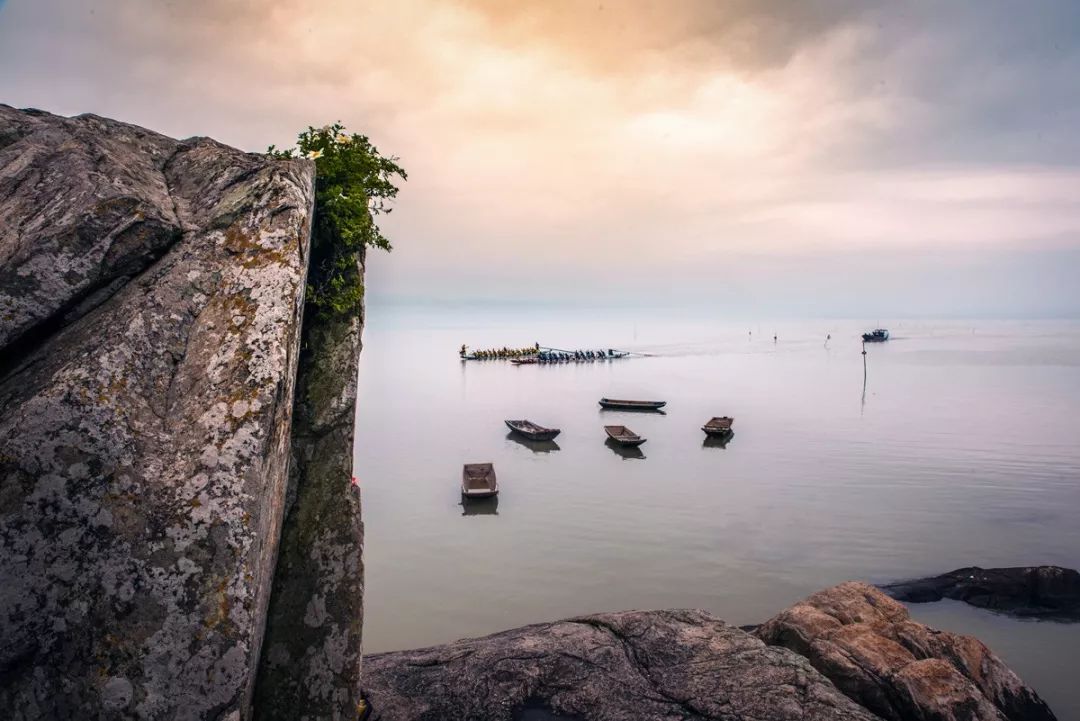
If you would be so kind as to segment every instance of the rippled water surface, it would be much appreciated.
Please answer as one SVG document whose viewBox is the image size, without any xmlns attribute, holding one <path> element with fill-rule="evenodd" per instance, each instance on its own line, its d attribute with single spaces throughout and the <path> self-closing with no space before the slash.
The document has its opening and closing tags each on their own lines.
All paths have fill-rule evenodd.
<svg viewBox="0 0 1080 721">
<path fill-rule="evenodd" d="M 673 313 L 371 308 L 360 370 L 356 462 L 364 499 L 367 571 L 365 645 L 368 652 L 427 645 L 581 613 L 632 608 L 700 607 L 738 624 L 759 622 L 814 590 L 848 579 L 881 581 L 933 574 L 968 565 L 999 566 L 1045 563 L 1080 567 L 1080 324 L 1073 322 L 899 321 L 722 322 Z M 996 649 L 1048 700 L 1062 719 L 1080 719 L 1080 691 L 1066 673 L 1080 652 L 1080 627 L 1016 622 L 953 603 L 912 608 L 918 617 L 940 627 L 976 634 Z M 459 362 L 456 353 L 462 342 L 477 347 L 534 343 L 562 348 L 617 347 L 649 354 L 629 360 L 558 367 L 516 367 L 504 362 Z M 494 507 L 464 508 L 459 495 L 461 464 L 494 461 L 502 490 Z M 534 448 L 508 437 L 505 418 L 524 418 L 563 429 L 554 447 Z M 604 443 L 603 424 L 625 424 L 648 439 L 639 458 L 617 453 Z M 665 415 L 601 411 L 596 401 L 603 396 L 668 400 Z M 735 416 L 735 435 L 726 446 L 705 445 L 700 426 L 714 414 Z M 858 335 L 881 322 L 892 330 L 893 341 L 868 347 L 865 371 Z"/>
</svg>

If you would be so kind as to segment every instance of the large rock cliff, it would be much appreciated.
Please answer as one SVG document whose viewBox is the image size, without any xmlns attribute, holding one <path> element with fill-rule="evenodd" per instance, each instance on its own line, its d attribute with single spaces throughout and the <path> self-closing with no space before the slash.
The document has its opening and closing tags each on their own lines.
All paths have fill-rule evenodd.
<svg viewBox="0 0 1080 721">
<path fill-rule="evenodd" d="M 313 164 L 243 153 L 207 139 L 177 141 L 132 126 L 92 116 L 64 118 L 1 106 L 0 111 L 0 546 L 0 708 L 16 719 L 104 718 L 231 719 L 247 716 L 285 504 L 293 396 L 311 219 Z"/>
</svg>

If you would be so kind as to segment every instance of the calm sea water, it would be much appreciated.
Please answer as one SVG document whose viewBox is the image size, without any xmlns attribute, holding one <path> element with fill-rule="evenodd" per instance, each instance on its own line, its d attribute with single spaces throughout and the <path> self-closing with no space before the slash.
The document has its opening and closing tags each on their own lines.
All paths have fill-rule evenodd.
<svg viewBox="0 0 1080 721">
<path fill-rule="evenodd" d="M 718 321 L 672 313 L 375 308 L 370 309 L 360 370 L 356 462 L 364 499 L 367 569 L 365 647 L 370 652 L 428 645 L 570 615 L 633 608 L 702 607 L 737 625 L 760 622 L 809 593 L 846 579 L 883 581 L 935 574 L 966 565 L 1080 564 L 1080 324 L 1073 322 L 904 321 L 892 319 L 783 323 Z M 1072 671 L 1080 643 L 1080 626 L 1015 621 L 954 603 L 912 607 L 915 617 L 940 627 L 975 634 L 994 648 L 1067 719 L 1080 719 L 1080 692 Z M 613 347 L 645 352 L 649 356 L 604 363 L 549 367 L 517 367 L 505 362 L 460 362 L 458 347 L 523 346 L 535 342 L 560 348 Z M 493 461 L 502 487 L 497 506 L 476 514 L 460 504 L 461 463 Z M 503 424 L 506 418 L 525 418 L 562 429 L 555 448 L 538 449 L 514 441 Z M 648 439 L 639 458 L 617 453 L 605 444 L 603 424 L 625 424 Z M 665 415 L 603 412 L 596 403 L 601 396 L 668 400 Z M 735 437 L 724 447 L 706 445 L 699 426 L 714 414 L 735 417 Z M 865 368 L 858 333 L 881 322 L 892 330 L 893 341 L 868 347 Z"/>
</svg>

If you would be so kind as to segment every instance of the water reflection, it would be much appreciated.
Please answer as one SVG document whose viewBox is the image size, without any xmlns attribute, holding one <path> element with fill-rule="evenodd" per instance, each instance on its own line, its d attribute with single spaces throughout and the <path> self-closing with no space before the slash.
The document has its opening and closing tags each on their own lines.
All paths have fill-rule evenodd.
<svg viewBox="0 0 1080 721">
<path fill-rule="evenodd" d="M 605 441 L 605 445 L 625 460 L 630 460 L 643 459 L 646 457 L 639 446 L 624 446 L 610 438 Z"/>
<path fill-rule="evenodd" d="M 733 437 L 735 432 L 731 432 L 721 436 L 706 436 L 702 445 L 703 448 L 725 448 Z"/>
<path fill-rule="evenodd" d="M 561 450 L 559 446 L 554 440 L 544 441 L 531 440 L 511 431 L 507 433 L 506 439 L 514 442 L 527 448 L 536 454 L 548 453 Z"/>
<path fill-rule="evenodd" d="M 468 498 L 462 497 L 461 502 L 463 516 L 489 515 L 498 515 L 498 495 L 487 498 Z"/>
</svg>

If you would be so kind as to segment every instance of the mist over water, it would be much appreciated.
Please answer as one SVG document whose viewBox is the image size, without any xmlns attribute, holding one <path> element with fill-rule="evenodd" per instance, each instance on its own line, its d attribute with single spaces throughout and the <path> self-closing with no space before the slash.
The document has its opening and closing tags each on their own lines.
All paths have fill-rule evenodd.
<svg viewBox="0 0 1080 721">
<path fill-rule="evenodd" d="M 935 574 L 966 565 L 1080 564 L 1080 451 L 1075 414 L 1080 404 L 1080 323 L 1073 321 L 906 321 L 876 318 L 855 321 L 721 322 L 684 314 L 455 309 L 383 307 L 369 311 L 360 371 L 356 463 L 363 493 L 366 534 L 365 650 L 372 652 L 427 645 L 576 614 L 634 608 L 699 607 L 736 624 L 758 623 L 813 591 L 850 578 L 876 582 Z M 1080 626 L 1022 623 L 952 603 L 912 608 L 915 616 L 940 627 L 975 634 L 998 651 L 1064 718 L 1080 716 L 1080 692 L 1062 675 L 1080 644 Z M 516 367 L 506 362 L 460 362 L 458 347 L 523 346 L 534 343 L 561 348 L 623 348 L 649 355 L 611 362 L 549 367 Z M 502 488 L 495 508 L 464 509 L 458 492 L 462 462 L 494 461 Z M 524 445 L 507 435 L 506 418 L 525 418 L 562 429 L 555 448 Z M 648 439 L 637 459 L 605 446 L 603 424 L 624 424 Z M 596 401 L 602 396 L 668 400 L 664 415 L 601 411 Z M 715 414 L 735 416 L 735 435 L 726 446 L 705 444 L 700 426 Z M 858 334 L 880 324 L 892 330 L 893 341 L 868 347 L 865 368 Z"/>
</svg>

